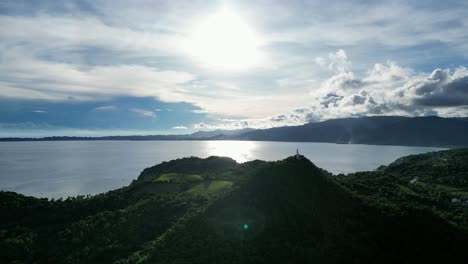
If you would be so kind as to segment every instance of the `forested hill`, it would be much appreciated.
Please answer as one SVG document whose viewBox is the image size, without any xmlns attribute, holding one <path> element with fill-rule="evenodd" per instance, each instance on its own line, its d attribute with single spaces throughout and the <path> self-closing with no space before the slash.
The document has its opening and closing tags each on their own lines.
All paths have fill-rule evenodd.
<svg viewBox="0 0 468 264">
<path fill-rule="evenodd" d="M 144 170 L 130 186 L 92 197 L 78 197 L 58 200 L 39 199 L 9 192 L 0 192 L 0 263 L 313 263 L 462 263 L 468 259 L 468 191 L 466 181 L 468 177 L 468 148 L 405 157 L 375 171 L 333 176 L 303 157 L 292 157 L 276 162 L 253 161 L 239 164 L 229 158 L 211 157 L 206 159 L 186 158 L 163 163 Z"/>
<path fill-rule="evenodd" d="M 335 119 L 320 122 L 310 123 L 300 126 L 280 127 L 268 129 L 251 131 L 230 137 L 234 139 L 264 141 L 286 141 L 309 142 L 318 142 L 366 144 L 387 145 L 430 146 L 468 146 L 468 118 L 415 117 L 385 116 Z"/>
</svg>

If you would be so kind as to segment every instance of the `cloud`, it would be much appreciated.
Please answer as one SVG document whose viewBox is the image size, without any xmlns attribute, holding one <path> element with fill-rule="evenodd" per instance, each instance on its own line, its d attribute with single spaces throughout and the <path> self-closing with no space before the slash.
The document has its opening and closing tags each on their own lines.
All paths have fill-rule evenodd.
<svg viewBox="0 0 468 264">
<path fill-rule="evenodd" d="M 348 59 L 346 52 L 342 49 L 340 49 L 334 53 L 329 53 L 327 58 L 319 57 L 316 58 L 316 63 L 330 71 L 334 73 L 334 75 L 326 80 L 322 83 L 321 88 L 324 91 L 328 91 L 332 93 L 337 90 L 346 89 L 355 89 L 360 87 L 363 85 L 362 80 L 355 78 L 354 74 L 351 70 L 351 63 Z"/>
<path fill-rule="evenodd" d="M 104 23 L 99 19 L 93 16 L 78 15 L 74 16 L 54 16 L 45 14 L 30 16 L 12 16 L 0 15 L 0 22 L 3 26 L 0 29 L 0 36 L 2 36 L 2 41 L 8 44 L 17 43 L 22 43 L 36 51 L 42 51 L 46 50 L 51 51 L 61 49 L 71 51 L 75 49 L 81 49 L 85 47 L 96 47 L 135 53 L 145 53 L 152 56 L 158 55 L 181 55 L 185 52 L 181 44 L 184 39 L 181 35 L 169 32 L 155 31 L 140 31 L 126 27 L 109 25 Z"/>
<path fill-rule="evenodd" d="M 253 128 L 260 129 L 290 125 L 288 126 L 296 125 L 300 125 L 306 122 L 303 117 L 307 114 L 306 112 L 299 114 L 295 111 L 289 113 L 276 115 L 263 118 L 236 119 L 218 119 L 214 121 L 210 122 L 205 122 L 197 123 L 192 125 L 193 129 L 206 130 L 214 130 L 218 129 L 227 130 L 234 130 L 246 128 Z"/>
<path fill-rule="evenodd" d="M 185 126 L 174 126 L 176 127 L 172 127 L 172 129 L 180 130 L 184 130 L 189 129 Z"/>
<path fill-rule="evenodd" d="M 281 41 L 287 41 L 312 45 L 326 45 L 340 47 L 362 46 L 363 50 L 371 51 L 365 48 L 375 44 L 382 47 L 398 48 L 403 47 L 410 47 L 437 42 L 441 42 L 450 46 L 460 48 L 464 45 L 468 35 L 466 31 L 467 20 L 464 11 L 467 7 L 465 2 L 450 2 L 442 6 L 401 1 L 381 1 L 372 3 L 352 1 L 344 3 L 340 1 L 332 1 L 324 5 L 318 1 L 309 1 L 299 5 L 292 5 L 288 3 L 281 3 L 273 8 L 265 8 L 261 11 L 269 14 L 268 18 L 281 21 L 286 20 L 295 26 L 281 28 L 271 35 L 272 40 Z"/>
<path fill-rule="evenodd" d="M 340 49 L 334 53 L 329 53 L 327 58 L 322 57 L 318 57 L 315 59 L 316 63 L 322 67 L 326 68 L 331 71 L 338 73 L 343 72 L 345 72 L 349 70 L 351 66 L 351 62 L 349 61 L 346 52 L 342 49 Z"/>
<path fill-rule="evenodd" d="M 435 69 L 429 76 L 413 79 L 398 90 L 397 94 L 402 98 L 410 98 L 415 104 L 423 106 L 441 107 L 460 106 L 468 106 L 468 70 L 464 67 L 460 67 L 452 74 L 450 74 L 450 70 Z"/>
<path fill-rule="evenodd" d="M 400 67 L 397 63 L 388 60 L 386 64 L 376 63 L 370 71 L 368 71 L 368 76 L 363 79 L 363 82 L 368 83 L 384 83 L 386 82 L 390 83 L 398 81 L 409 81 L 410 77 L 415 72 L 411 69 L 406 67 Z"/>
<path fill-rule="evenodd" d="M 107 106 L 102 106 L 96 107 L 92 110 L 99 111 L 112 111 L 117 109 L 117 107 L 112 105 L 105 105 Z"/>
<path fill-rule="evenodd" d="M 327 79 L 327 80 L 322 83 L 321 88 L 322 90 L 332 92 L 338 90 L 356 89 L 361 87 L 364 85 L 362 80 L 355 78 L 354 73 L 352 72 L 346 71 L 348 72 L 340 72 Z"/>
<path fill-rule="evenodd" d="M 339 102 L 343 99 L 343 96 L 340 96 L 335 93 L 329 93 L 322 97 L 320 103 L 324 108 L 333 107 L 337 106 Z M 302 109 L 299 111 L 302 113 L 306 110 Z"/>
<path fill-rule="evenodd" d="M 286 111 L 304 103 L 308 100 L 302 89 L 294 91 L 288 90 L 281 90 L 274 93 L 256 90 L 257 82 L 250 83 L 249 87 L 241 88 L 234 82 L 230 86 L 226 80 L 218 87 L 219 83 L 208 80 L 199 80 L 195 74 L 183 71 L 161 70 L 150 66 L 133 64 L 103 65 L 85 65 L 44 60 L 38 58 L 21 48 L 12 48 L 9 53 L 5 53 L 0 63 L 0 97 L 62 101 L 85 100 L 104 100 L 119 96 L 152 97 L 164 102 L 186 102 L 199 107 L 201 111 L 215 115 L 227 117 L 239 116 L 246 117 L 260 117 L 273 114 L 278 111 Z"/>
<path fill-rule="evenodd" d="M 163 102 L 185 102 L 200 108 L 194 112 L 206 115 L 205 126 L 222 125 L 235 128 L 245 126 L 264 127 L 295 124 L 331 118 L 372 114 L 389 114 L 422 115 L 434 111 L 440 115 L 451 116 L 466 113 L 466 69 L 430 71 L 442 65 L 464 65 L 468 57 L 467 4 L 461 1 L 434 6 L 399 1 L 379 2 L 330 2 L 326 4 L 314 1 L 304 1 L 292 3 L 237 2 L 235 7 L 246 19 L 265 42 L 261 49 L 269 54 L 268 67 L 240 74 L 218 74 L 200 68 L 188 54 L 185 43 L 196 18 L 217 9 L 216 5 L 198 1 L 183 3 L 177 1 L 164 3 L 154 2 L 131 4 L 125 1 L 96 1 L 87 3 L 89 8 L 81 9 L 79 4 L 65 6 L 41 4 L 41 8 L 24 5 L 14 12 L 4 11 L 0 16 L 0 97 L 69 102 L 82 101 L 103 101 L 122 96 L 155 98 Z M 139 106 L 150 110 L 154 107 Z"/>
<path fill-rule="evenodd" d="M 34 110 L 31 112 L 38 113 L 47 113 L 47 111 L 43 110 Z"/>
<path fill-rule="evenodd" d="M 139 65 L 84 66 L 74 64 L 50 62 L 36 59 L 25 54 L 21 54 L 17 51 L 12 50 L 10 54 L 5 54 L 3 59 L 0 63 L 0 95 L 13 98 L 24 98 L 54 100 L 68 100 L 72 98 L 76 100 L 93 100 L 125 95 L 140 97 L 154 97 L 169 102 L 191 101 L 185 94 L 186 85 L 195 79 L 194 75 L 186 72 L 170 71 L 164 71 L 145 66 Z"/>
<path fill-rule="evenodd" d="M 130 111 L 140 115 L 144 117 L 156 118 L 157 117 L 155 112 L 143 109 L 136 108 L 132 108 L 128 110 Z"/>
<path fill-rule="evenodd" d="M 200 122 L 202 123 L 197 123 L 192 125 L 193 129 L 202 130 L 215 130 L 219 129 L 228 130 L 235 130 L 250 127 L 254 127 L 247 120 L 225 119 L 221 119 L 223 120 L 218 120 L 210 124 L 211 123 Z"/>
<path fill-rule="evenodd" d="M 442 108 L 468 106 L 468 70 L 463 67 L 458 68 L 452 75 L 449 69 L 445 70 L 437 69 L 428 75 L 422 72 L 418 73 L 410 68 L 400 66 L 394 62 L 389 61 L 385 64 L 376 63 L 363 77 L 356 77 L 352 71 L 338 72 L 323 82 L 318 92 L 324 94 L 319 100 L 322 109 L 313 109 L 321 114 L 323 119 L 334 117 L 344 117 L 351 116 L 395 114 L 406 115 L 424 115 L 428 113 L 438 113 L 442 115 L 448 113 L 453 114 L 457 111 L 448 111 Z M 457 115 L 462 115 L 468 111 L 460 107 Z"/>
<path fill-rule="evenodd" d="M 276 105 L 265 103 L 262 93 L 252 97 L 248 89 L 241 90 L 236 82 L 222 78 L 215 79 L 203 78 L 197 83 L 199 76 L 186 70 L 198 71 L 184 49 L 185 36 L 190 27 L 171 27 L 176 20 L 169 22 L 161 30 L 155 21 L 147 21 L 143 24 L 126 25 L 114 20 L 111 22 L 104 20 L 110 17 L 99 17 L 84 13 L 72 15 L 56 13 L 51 10 L 45 10 L 30 16 L 18 16 L 0 15 L 0 58 L 0 97 L 62 101 L 81 100 L 101 100 L 119 96 L 152 97 L 164 102 L 186 102 L 198 106 L 200 110 L 216 115 L 246 116 L 263 114 L 274 110 Z M 262 101 L 264 107 L 249 109 L 254 101 Z M 97 7 L 112 12 L 121 12 L 101 5 Z M 122 18 L 128 19 L 128 12 L 122 12 Z M 173 15 L 162 15 L 164 20 Z M 159 64 L 162 55 L 165 61 Z M 177 8 L 170 12 L 180 12 Z M 137 9 L 137 13 L 146 11 Z"/>
<path fill-rule="evenodd" d="M 200 126 L 221 129 L 236 129 L 248 127 L 259 128 L 266 128 L 278 126 L 295 125 L 335 118 L 375 115 L 394 115 L 417 116 L 433 115 L 448 116 L 468 116 L 468 70 L 464 67 L 457 68 L 453 73 L 448 69 L 444 70 L 436 69 L 431 73 L 417 72 L 411 68 L 399 66 L 396 62 L 389 61 L 385 63 L 376 63 L 361 76 L 356 76 L 351 68 L 340 71 L 333 71 L 334 74 L 322 82 L 321 86 L 310 93 L 313 97 L 301 107 L 264 118 L 236 119 L 225 119 L 213 124 Z"/>
</svg>

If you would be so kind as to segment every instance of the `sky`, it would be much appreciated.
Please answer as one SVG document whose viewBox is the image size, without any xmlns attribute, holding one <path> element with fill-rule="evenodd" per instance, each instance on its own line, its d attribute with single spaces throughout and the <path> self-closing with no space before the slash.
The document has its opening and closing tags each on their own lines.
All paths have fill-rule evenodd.
<svg viewBox="0 0 468 264">
<path fill-rule="evenodd" d="M 263 128 L 301 124 L 336 118 L 382 115 L 465 117 L 468 113 L 468 1 L 251 1 L 122 1 L 118 0 L 42 1 L 2 0 L 0 7 L 0 136 L 34 137 L 55 135 L 84 136 L 144 134 L 185 134 L 200 130 L 220 129 Z"/>
</svg>

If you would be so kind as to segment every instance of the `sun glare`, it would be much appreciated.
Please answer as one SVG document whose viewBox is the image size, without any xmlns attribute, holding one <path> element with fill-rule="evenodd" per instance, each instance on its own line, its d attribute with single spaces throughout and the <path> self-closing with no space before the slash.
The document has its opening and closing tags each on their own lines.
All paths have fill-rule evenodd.
<svg viewBox="0 0 468 264">
<path fill-rule="evenodd" d="M 254 151 L 255 152 L 258 147 L 258 143 L 251 141 L 207 141 L 207 151 L 209 156 L 219 156 L 230 157 L 238 162 L 245 162 L 249 160 L 252 160 L 255 155 Z"/>
<path fill-rule="evenodd" d="M 219 70 L 246 70 L 258 65 L 261 61 L 262 57 L 259 48 L 260 42 L 258 37 L 249 25 L 238 15 L 231 11 L 224 9 L 216 14 L 206 17 L 199 22 L 193 29 L 189 37 L 188 46 L 189 51 L 203 66 Z"/>
</svg>

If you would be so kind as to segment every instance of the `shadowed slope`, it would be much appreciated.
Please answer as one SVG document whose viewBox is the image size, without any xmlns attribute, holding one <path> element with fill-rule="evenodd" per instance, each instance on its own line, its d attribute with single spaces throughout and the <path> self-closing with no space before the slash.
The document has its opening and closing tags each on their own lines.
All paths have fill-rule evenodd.
<svg viewBox="0 0 468 264">
<path fill-rule="evenodd" d="M 270 163 L 259 170 L 226 197 L 215 202 L 199 215 L 175 229 L 153 248 L 148 263 L 303 263 L 311 262 L 326 263 L 384 263 L 403 262 L 420 263 L 425 261 L 462 259 L 468 256 L 462 249 L 468 242 L 466 234 L 460 234 L 456 229 L 429 212 L 408 208 L 378 208 L 372 207 L 342 188 L 306 159 L 289 158 L 282 161 Z"/>
</svg>

